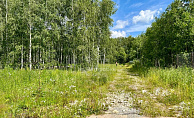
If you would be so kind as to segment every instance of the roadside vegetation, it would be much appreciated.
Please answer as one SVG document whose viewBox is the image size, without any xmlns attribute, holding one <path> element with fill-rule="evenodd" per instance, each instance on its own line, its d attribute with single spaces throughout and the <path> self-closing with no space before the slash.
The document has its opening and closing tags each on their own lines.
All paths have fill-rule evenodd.
<svg viewBox="0 0 194 118">
<path fill-rule="evenodd" d="M 194 71 L 192 68 L 188 67 L 183 67 L 173 68 L 175 67 L 167 68 L 158 68 L 154 67 L 148 68 L 143 67 L 139 64 L 135 64 L 129 71 L 133 73 L 135 73 L 140 76 L 140 78 L 145 86 L 141 91 L 142 97 L 136 97 L 135 105 L 136 107 L 141 109 L 142 110 L 142 114 L 150 116 L 167 116 L 186 117 L 193 117 L 194 115 L 194 85 L 193 81 L 194 77 Z"/>
<path fill-rule="evenodd" d="M 68 117 L 85 117 L 91 114 L 98 114 L 102 112 L 107 109 L 102 99 L 105 95 L 106 90 L 105 88 L 107 83 L 111 81 L 114 75 L 116 68 L 111 65 L 105 65 L 107 66 L 99 65 L 101 66 L 98 71 L 77 71 L 55 70 L 14 70 L 10 68 L 5 68 L 4 70 L 0 70 L 0 94 L 1 92 L 0 101 L 0 117 L 61 117 L 59 116 Z"/>
</svg>

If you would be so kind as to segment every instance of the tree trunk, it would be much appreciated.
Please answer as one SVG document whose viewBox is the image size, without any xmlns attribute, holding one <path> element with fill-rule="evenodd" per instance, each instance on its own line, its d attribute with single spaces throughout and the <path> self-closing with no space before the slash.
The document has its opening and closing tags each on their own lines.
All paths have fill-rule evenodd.
<svg viewBox="0 0 194 118">
<path fill-rule="evenodd" d="M 71 55 L 68 55 L 69 59 L 68 60 L 68 65 L 71 64 Z"/>
<path fill-rule="evenodd" d="M 6 23 L 7 25 L 8 17 L 8 7 L 7 0 L 6 1 Z M 7 27 L 5 27 L 6 29 L 6 42 L 7 40 Z"/>
<path fill-rule="evenodd" d="M 38 52 L 38 69 L 40 69 L 41 56 L 41 50 L 40 45 L 39 43 Z"/>
<path fill-rule="evenodd" d="M 176 66 L 176 62 L 174 60 L 173 54 L 171 52 L 171 59 L 173 66 Z"/>
<path fill-rule="evenodd" d="M 158 60 L 158 65 L 160 69 L 160 60 Z"/>
<path fill-rule="evenodd" d="M 23 41 L 22 41 L 21 54 L 21 69 L 23 69 Z"/>
<path fill-rule="evenodd" d="M 46 61 L 47 64 L 47 62 L 51 63 L 51 46 L 49 44 L 49 55 L 48 53 L 49 57 L 48 61 Z M 50 66 L 49 64 L 49 68 L 50 70 Z"/>
<path fill-rule="evenodd" d="M 29 51 L 29 67 L 31 71 L 32 67 L 32 63 L 31 61 L 32 57 L 31 59 L 31 53 L 32 49 L 31 48 L 32 44 L 31 43 L 31 22 L 30 24 L 30 38 Z"/>
<path fill-rule="evenodd" d="M 66 54 L 66 62 L 65 67 L 66 65 L 66 69 L 67 71 L 68 59 L 67 61 L 68 56 Z"/>
<path fill-rule="evenodd" d="M 7 62 L 8 56 L 8 52 L 7 39 L 7 25 L 6 27 L 8 20 L 8 7 L 7 0 L 6 1 L 6 20 L 5 27 L 6 25 L 5 30 L 5 46 L 6 52 L 5 50 L 6 55 L 5 53 L 6 57 L 5 62 Z"/>
<path fill-rule="evenodd" d="M 88 63 L 90 64 L 88 64 L 90 68 L 91 64 L 91 60 L 90 51 L 90 39 L 88 38 L 89 43 L 88 47 L 88 51 L 89 55 L 88 56 Z"/>
<path fill-rule="evenodd" d="M 45 68 L 44 65 L 44 56 L 42 59 L 43 63 L 42 61 L 43 65 L 43 70 Z M 46 54 L 46 50 L 44 53 L 44 47 L 43 49 L 43 54 L 41 55 L 45 55 Z M 41 66 L 41 68 L 42 68 L 42 67 Z"/>
<path fill-rule="evenodd" d="M 75 50 L 73 50 L 73 64 L 75 64 Z"/>
<path fill-rule="evenodd" d="M 192 49 L 192 67 L 194 67 L 194 54 Z"/>
<path fill-rule="evenodd" d="M 61 59 L 60 63 L 62 64 L 63 60 L 63 48 L 61 46 Z"/>
<path fill-rule="evenodd" d="M 157 67 L 157 59 L 155 59 L 155 67 Z"/>
<path fill-rule="evenodd" d="M 97 46 L 97 54 L 98 52 L 97 59 L 97 67 L 98 69 L 99 61 L 99 46 Z"/>
<path fill-rule="evenodd" d="M 106 57 L 105 52 L 105 47 L 104 50 L 104 59 L 103 64 L 105 64 Z"/>
<path fill-rule="evenodd" d="M 176 57 L 177 59 L 176 58 L 177 64 L 177 68 L 179 65 L 178 55 L 179 57 L 178 53 Z"/>
<path fill-rule="evenodd" d="M 29 17 L 29 34 L 30 32 L 29 36 L 30 34 L 29 39 L 30 37 L 29 41 L 30 39 L 29 44 L 29 67 L 31 71 L 32 67 L 32 61 L 31 63 L 32 57 L 32 53 L 31 55 L 32 50 L 31 47 L 32 49 L 31 38 L 31 26 L 32 28 L 31 24 L 32 26 L 31 21 L 31 15 L 30 17 L 31 13 L 30 5 L 31 7 L 30 0 L 29 1 L 29 14 L 30 12 Z"/>
<path fill-rule="evenodd" d="M 12 62 L 14 66 L 14 69 L 16 67 L 15 64 L 15 51 L 13 54 L 13 62 Z M 13 46 L 15 49 L 15 41 L 14 39 Z"/>
<path fill-rule="evenodd" d="M 3 39 L 4 37 L 3 37 L 3 31 L 1 30 L 1 39 L 2 39 L 1 43 L 2 42 L 1 46 L 3 50 Z M 1 21 L 1 26 L 3 26 L 3 21 Z M 2 28 L 1 29 L 2 29 Z"/>
</svg>

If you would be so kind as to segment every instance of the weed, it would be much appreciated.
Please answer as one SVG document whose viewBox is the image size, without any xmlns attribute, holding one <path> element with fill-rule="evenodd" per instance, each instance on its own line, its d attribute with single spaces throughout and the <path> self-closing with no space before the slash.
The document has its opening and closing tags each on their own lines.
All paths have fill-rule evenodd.
<svg viewBox="0 0 194 118">
<path fill-rule="evenodd" d="M 0 70 L 0 94 L 1 92 L 0 101 L 0 117 L 62 117 L 86 117 L 86 116 L 94 113 L 97 114 L 103 111 L 106 107 L 102 105 L 102 98 L 104 97 L 102 93 L 106 92 L 105 88 L 107 83 L 112 80 L 113 77 L 116 70 L 113 65 L 100 65 L 99 71 L 77 71 L 55 70 L 31 70 L 33 71 L 25 70 L 15 70 L 8 68 Z"/>
<path fill-rule="evenodd" d="M 194 75 L 194 70 L 191 68 L 185 67 L 173 68 L 148 68 L 142 67 L 139 65 L 133 65 L 132 67 L 134 68 L 130 69 L 129 68 L 129 72 L 133 72 L 137 73 L 141 76 L 143 81 L 145 81 L 145 86 L 149 86 L 151 88 L 150 92 L 157 97 L 155 102 L 161 103 L 159 104 L 164 104 L 167 109 L 169 108 L 170 110 L 169 109 L 166 113 L 164 112 L 160 113 L 158 111 L 157 108 L 152 107 L 152 109 L 153 110 L 149 111 L 149 106 L 156 106 L 152 104 L 148 105 L 139 105 L 137 101 L 136 104 L 142 109 L 143 109 L 144 114 L 146 113 L 150 114 L 154 116 L 157 116 L 161 114 L 164 116 L 168 114 L 168 116 L 172 116 L 176 114 L 181 114 L 182 117 L 193 117 L 194 115 L 194 107 L 193 109 L 194 103 L 194 85 L 193 81 Z M 171 109 L 171 107 L 178 107 L 178 111 L 173 108 Z M 144 100 L 148 100 L 150 98 L 148 98 L 144 96 Z M 185 103 L 185 105 L 180 105 L 181 103 Z M 149 100 L 154 102 L 155 101 L 151 99 Z M 153 113 L 155 113 L 159 113 L 158 115 Z M 154 112 L 150 113 L 152 112 L 150 111 L 154 111 Z M 134 98 L 137 99 L 139 98 Z"/>
</svg>

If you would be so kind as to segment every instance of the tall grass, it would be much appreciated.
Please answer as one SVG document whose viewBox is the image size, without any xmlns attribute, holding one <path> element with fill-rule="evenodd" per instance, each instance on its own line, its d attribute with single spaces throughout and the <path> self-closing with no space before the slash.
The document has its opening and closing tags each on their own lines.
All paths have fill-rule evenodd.
<svg viewBox="0 0 194 118">
<path fill-rule="evenodd" d="M 160 86 L 166 89 L 170 89 L 173 91 L 168 93 L 170 94 L 166 96 L 159 100 L 167 105 L 179 105 L 182 103 L 186 103 L 185 106 L 184 108 L 183 106 L 183 116 L 194 116 L 194 80 L 194 71 L 192 68 L 184 67 L 180 67 L 178 68 L 167 68 L 163 69 L 155 68 L 150 68 L 148 72 L 145 77 L 145 80 L 146 78 L 148 82 L 155 86 Z"/>
<path fill-rule="evenodd" d="M 138 65 L 134 65 L 132 69 L 133 72 L 137 72 L 146 82 L 149 86 L 153 88 L 153 89 L 159 87 L 165 90 L 167 90 L 166 93 L 162 93 L 165 95 L 158 95 L 158 101 L 163 103 L 168 106 L 178 105 L 179 107 L 184 103 L 182 110 L 182 115 L 186 117 L 186 116 L 193 117 L 194 115 L 194 69 L 188 67 L 184 67 L 174 68 L 175 67 L 167 68 L 154 68 L 156 67 L 149 68 L 141 67 L 140 64 L 136 64 Z"/>
<path fill-rule="evenodd" d="M 90 114 L 96 114 L 106 109 L 102 101 L 104 91 L 106 91 L 105 87 L 107 82 L 111 81 L 114 75 L 115 69 L 112 65 L 101 66 L 101 68 L 97 71 L 82 71 L 84 72 L 77 71 L 55 70 L 35 70 L 31 71 L 27 70 L 14 70 L 10 68 L 7 68 L 3 70 L 0 70 L 0 117 L 85 117 Z"/>
</svg>

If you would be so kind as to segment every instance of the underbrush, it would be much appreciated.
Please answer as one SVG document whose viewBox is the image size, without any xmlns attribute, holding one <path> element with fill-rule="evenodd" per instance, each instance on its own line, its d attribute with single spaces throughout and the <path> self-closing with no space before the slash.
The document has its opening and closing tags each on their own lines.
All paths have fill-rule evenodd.
<svg viewBox="0 0 194 118">
<path fill-rule="evenodd" d="M 133 65 L 132 70 L 131 68 L 130 72 L 135 72 L 140 75 L 145 82 L 145 84 L 151 88 L 151 95 L 157 96 L 156 97 L 157 102 L 165 105 L 166 108 L 168 108 L 168 111 L 173 111 L 173 115 L 176 116 L 190 117 L 194 117 L 194 71 L 193 69 L 188 67 L 184 67 L 174 68 L 175 67 L 167 68 L 154 68 L 156 67 L 148 68 L 140 66 L 140 64 L 135 64 L 137 65 Z"/>
<path fill-rule="evenodd" d="M 85 117 L 91 114 L 97 114 L 103 112 L 103 110 L 107 109 L 101 98 L 105 97 L 106 87 L 107 83 L 112 80 L 113 77 L 116 70 L 112 65 L 101 65 L 98 71 L 83 71 L 81 72 L 77 71 L 55 70 L 31 70 L 33 71 L 25 70 L 14 70 L 10 68 L 7 68 L 3 70 L 0 70 L 0 117 Z"/>
</svg>

